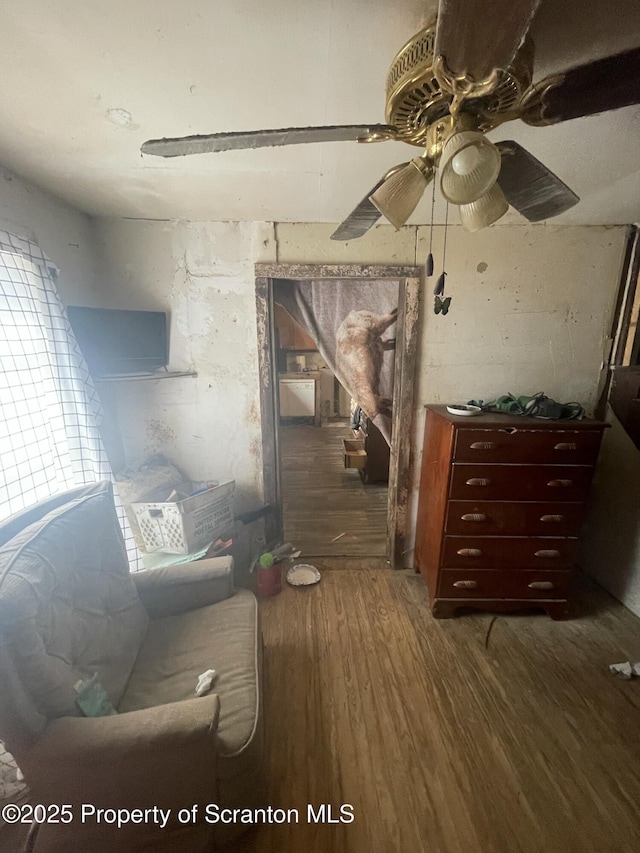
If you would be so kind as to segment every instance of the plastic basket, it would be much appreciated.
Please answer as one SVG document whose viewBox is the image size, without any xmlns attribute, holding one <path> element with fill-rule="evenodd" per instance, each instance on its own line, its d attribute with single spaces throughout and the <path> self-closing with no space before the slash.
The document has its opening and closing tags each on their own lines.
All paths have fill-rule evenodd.
<svg viewBox="0 0 640 853">
<path fill-rule="evenodd" d="M 195 551 L 233 529 L 234 518 L 233 509 L 233 494 L 236 481 L 227 481 L 206 491 L 175 502 L 148 502 L 131 504 L 133 509 L 147 550 L 151 552 L 160 551 L 177 554 L 187 554 Z"/>
</svg>

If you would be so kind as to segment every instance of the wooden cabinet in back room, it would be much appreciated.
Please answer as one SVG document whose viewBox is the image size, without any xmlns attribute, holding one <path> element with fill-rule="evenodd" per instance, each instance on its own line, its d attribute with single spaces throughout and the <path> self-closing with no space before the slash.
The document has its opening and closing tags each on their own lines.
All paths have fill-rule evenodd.
<svg viewBox="0 0 640 853">
<path fill-rule="evenodd" d="M 427 584 L 433 613 L 438 618 L 452 617 L 458 608 L 469 607 L 502 612 L 543 607 L 553 619 L 567 616 L 570 575 L 576 552 L 578 536 L 605 424 L 594 420 L 558 421 L 484 413 L 474 418 L 451 415 L 444 406 L 427 406 L 416 534 L 415 565 Z"/>
</svg>

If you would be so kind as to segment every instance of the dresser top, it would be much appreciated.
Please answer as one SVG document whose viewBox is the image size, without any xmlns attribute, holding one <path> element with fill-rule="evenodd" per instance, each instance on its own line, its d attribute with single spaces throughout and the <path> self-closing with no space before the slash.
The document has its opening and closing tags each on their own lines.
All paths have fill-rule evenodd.
<svg viewBox="0 0 640 853">
<path fill-rule="evenodd" d="M 602 429 L 608 427 L 608 423 L 588 418 L 580 420 L 548 420 L 526 416 L 484 412 L 474 416 L 459 416 L 451 414 L 444 405 L 428 405 L 424 408 L 456 426 L 476 429 L 507 428 L 549 429 L 554 430 L 562 429 L 569 430 Z"/>
</svg>

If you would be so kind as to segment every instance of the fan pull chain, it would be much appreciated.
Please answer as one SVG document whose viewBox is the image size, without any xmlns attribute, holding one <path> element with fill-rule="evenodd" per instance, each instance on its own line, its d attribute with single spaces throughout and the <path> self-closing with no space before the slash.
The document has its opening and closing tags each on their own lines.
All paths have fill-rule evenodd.
<svg viewBox="0 0 640 853">
<path fill-rule="evenodd" d="M 448 228 L 448 221 L 449 203 L 447 200 L 445 211 L 445 220 L 443 244 L 443 270 L 437 281 L 434 291 L 435 296 L 434 313 L 447 315 L 451 301 L 451 297 L 442 298 L 444 293 L 445 285 L 445 278 L 447 274 L 445 267 L 446 263 L 447 236 Z"/>
<path fill-rule="evenodd" d="M 425 269 L 425 273 L 427 277 L 431 277 L 434 269 L 434 262 L 432 250 L 433 246 L 434 211 L 435 207 L 435 197 L 436 175 L 435 169 L 432 180 L 431 220 L 430 229 L 430 237 L 429 252 L 426 260 Z"/>
</svg>

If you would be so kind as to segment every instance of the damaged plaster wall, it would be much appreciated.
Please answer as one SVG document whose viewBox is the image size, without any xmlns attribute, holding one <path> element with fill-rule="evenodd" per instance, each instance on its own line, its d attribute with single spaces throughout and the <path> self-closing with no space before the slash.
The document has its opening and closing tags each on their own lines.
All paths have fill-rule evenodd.
<svg viewBox="0 0 640 853">
<path fill-rule="evenodd" d="M 233 223 L 163 222 L 140 220 L 104 219 L 96 220 L 96 238 L 102 269 L 101 306 L 166 311 L 170 316 L 170 370 L 195 371 L 197 375 L 149 381 L 109 383 L 110 415 L 118 420 L 127 464 L 161 452 L 182 469 L 190 479 L 233 478 L 236 482 L 236 511 L 255 507 L 262 502 L 262 470 L 254 274 L 254 260 L 274 260 L 273 227 L 264 223 Z"/>
</svg>

